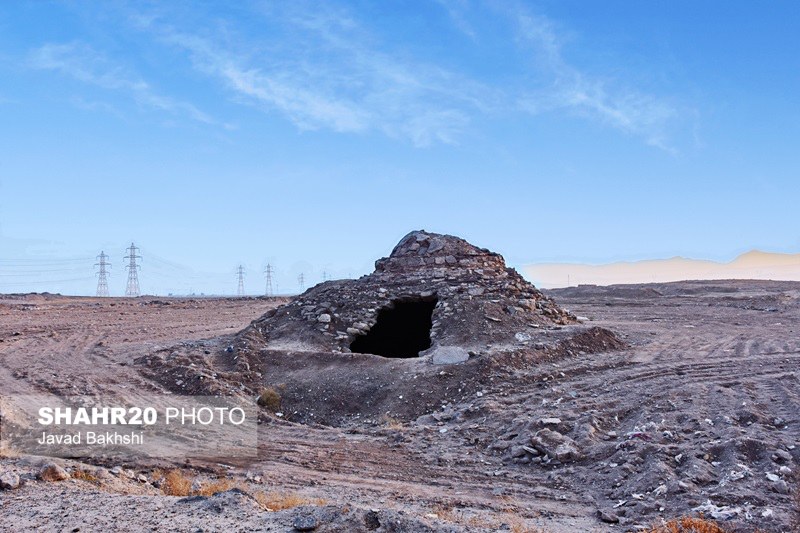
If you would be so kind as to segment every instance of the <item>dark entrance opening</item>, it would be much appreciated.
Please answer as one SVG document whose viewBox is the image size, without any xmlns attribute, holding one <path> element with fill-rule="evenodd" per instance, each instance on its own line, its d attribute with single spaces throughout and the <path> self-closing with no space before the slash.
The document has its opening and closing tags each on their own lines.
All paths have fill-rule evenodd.
<svg viewBox="0 0 800 533">
<path fill-rule="evenodd" d="M 351 352 L 373 354 L 391 358 L 411 358 L 418 357 L 420 352 L 431 346 L 430 332 L 432 325 L 432 312 L 437 302 L 436 298 L 425 300 L 400 300 L 395 302 L 389 307 L 380 310 L 375 324 L 366 335 L 359 336 L 351 343 L 350 348 Z"/>
</svg>

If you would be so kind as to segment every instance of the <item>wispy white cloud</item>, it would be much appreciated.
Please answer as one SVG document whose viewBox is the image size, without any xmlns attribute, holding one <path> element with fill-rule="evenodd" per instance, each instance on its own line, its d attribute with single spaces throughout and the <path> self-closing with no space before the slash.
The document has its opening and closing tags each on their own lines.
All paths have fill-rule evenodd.
<svg viewBox="0 0 800 533">
<path fill-rule="evenodd" d="M 347 13 L 330 8 L 318 8 L 313 14 L 290 9 L 269 16 L 277 16 L 295 37 L 283 43 L 262 43 L 263 53 L 256 55 L 243 51 L 248 45 L 234 45 L 148 21 L 147 26 L 163 40 L 188 52 L 196 69 L 221 81 L 239 98 L 268 110 L 282 113 L 301 129 L 330 129 L 334 131 L 359 133 L 379 130 L 390 136 L 407 139 L 419 147 L 437 143 L 456 143 L 474 114 L 492 105 L 494 91 L 481 84 L 438 67 L 376 50 L 372 42 L 374 37 Z"/>
<path fill-rule="evenodd" d="M 79 81 L 112 91 L 118 91 L 128 95 L 141 106 L 182 116 L 207 124 L 218 124 L 215 120 L 192 104 L 157 93 L 148 83 L 131 71 L 115 63 L 86 44 L 78 42 L 57 44 L 46 44 L 32 51 L 29 60 L 31 66 L 38 69 L 55 71 Z"/>
<path fill-rule="evenodd" d="M 477 40 L 477 33 L 473 26 L 469 21 L 465 14 L 469 7 L 469 0 L 436 0 L 445 10 L 454 27 L 471 39 Z"/>
<path fill-rule="evenodd" d="M 350 131 L 360 131 L 367 128 L 367 118 L 364 111 L 354 103 L 344 98 L 333 98 L 311 88 L 292 71 L 265 72 L 262 68 L 242 64 L 241 57 L 218 48 L 207 40 L 193 35 L 170 31 L 161 34 L 165 40 L 190 52 L 194 65 L 202 72 L 219 78 L 238 95 L 269 106 L 284 112 L 300 127 L 306 129 L 315 129 L 322 126 L 341 132 Z"/>
<path fill-rule="evenodd" d="M 488 16 L 499 17 L 511 25 L 507 37 L 492 34 L 494 42 L 506 40 L 528 56 L 528 60 L 517 66 L 520 79 L 528 80 L 529 86 L 511 83 L 501 88 L 494 87 L 502 103 L 497 108 L 537 115 L 549 112 L 565 112 L 597 122 L 642 139 L 648 144 L 673 154 L 678 152 L 671 146 L 668 130 L 680 117 L 681 110 L 669 100 L 628 86 L 613 77 L 592 75 L 571 64 L 565 59 L 563 34 L 567 32 L 551 19 L 533 12 L 521 3 L 466 0 L 437 0 L 454 27 L 477 43 L 481 39 L 477 31 Z"/>
<path fill-rule="evenodd" d="M 128 13 L 128 21 L 137 29 L 187 55 L 193 69 L 223 85 L 234 100 L 286 118 L 299 129 L 364 134 L 375 131 L 422 146 L 440 143 L 456 144 L 478 119 L 520 113 L 530 117 L 548 113 L 574 116 L 615 129 L 673 154 L 675 126 L 688 114 L 671 99 L 637 88 L 633 82 L 619 79 L 612 64 L 590 70 L 569 61 L 563 27 L 521 4 L 475 0 L 437 0 L 441 15 L 468 38 L 467 46 L 485 46 L 490 27 L 493 53 L 506 53 L 495 77 L 495 69 L 472 64 L 459 71 L 456 60 L 446 68 L 411 43 L 394 42 L 359 17 L 359 11 L 330 2 L 310 5 L 303 2 L 256 3 L 248 24 L 160 6 L 144 13 L 134 9 Z M 41 68 L 56 69 L 95 85 L 128 92 L 142 105 L 185 115 L 200 121 L 212 120 L 192 105 L 156 94 L 146 82 L 79 45 L 48 45 L 36 52 Z"/>
<path fill-rule="evenodd" d="M 519 43 L 532 51 L 534 63 L 548 83 L 545 88 L 521 94 L 519 101 L 521 108 L 533 114 L 558 110 L 567 110 L 582 116 L 599 121 L 617 129 L 644 139 L 646 143 L 671 153 L 677 153 L 667 140 L 667 131 L 671 123 L 679 114 L 678 109 L 666 100 L 625 86 L 617 80 L 600 78 L 586 73 L 566 61 L 562 49 L 562 41 L 552 21 L 544 17 L 532 14 L 519 6 L 506 12 L 515 22 Z"/>
</svg>

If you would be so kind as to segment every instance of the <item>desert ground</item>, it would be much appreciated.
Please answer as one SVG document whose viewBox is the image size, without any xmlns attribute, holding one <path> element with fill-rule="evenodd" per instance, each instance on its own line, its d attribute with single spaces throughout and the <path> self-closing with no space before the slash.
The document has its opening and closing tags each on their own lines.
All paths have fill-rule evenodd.
<svg viewBox="0 0 800 533">
<path fill-rule="evenodd" d="M 18 486 L 0 491 L 0 525 L 4 530 L 27 531 L 400 531 L 648 531 L 675 517 L 704 515 L 732 531 L 798 531 L 797 463 L 800 458 L 800 334 L 800 282 L 707 281 L 603 287 L 585 286 L 548 291 L 558 304 L 580 317 L 582 329 L 595 326 L 614 332 L 622 343 L 589 355 L 578 345 L 561 345 L 537 358 L 483 355 L 483 365 L 433 366 L 422 360 L 297 354 L 293 364 L 266 365 L 237 386 L 237 367 L 223 357 L 244 327 L 287 300 L 260 298 L 86 298 L 51 295 L 0 295 L 0 392 L 6 402 L 25 394 L 110 394 L 127 399 L 142 393 L 177 392 L 175 374 L 190 365 L 213 375 L 220 391 L 229 389 L 256 401 L 262 384 L 283 396 L 280 409 L 262 409 L 257 456 L 247 461 L 199 460 L 170 464 L 149 460 L 118 462 L 105 458 L 52 459 L 3 450 L 0 475 L 19 478 Z M 568 453 L 549 455 L 530 441 L 544 429 L 561 439 Z M 348 390 L 384 391 L 375 408 L 347 401 Z M 51 461 L 64 469 L 68 479 L 45 482 L 40 469 Z M 558 344 L 561 328 L 537 332 Z"/>
</svg>

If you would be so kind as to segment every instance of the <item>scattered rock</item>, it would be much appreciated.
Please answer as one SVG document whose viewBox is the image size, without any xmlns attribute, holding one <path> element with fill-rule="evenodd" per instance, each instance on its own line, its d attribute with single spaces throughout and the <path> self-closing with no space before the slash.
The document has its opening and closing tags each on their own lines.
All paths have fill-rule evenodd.
<svg viewBox="0 0 800 533">
<path fill-rule="evenodd" d="M 788 463 L 792 461 L 793 457 L 788 451 L 779 449 L 773 453 L 772 458 L 774 462 L 780 463 L 784 463 L 784 462 Z"/>
<path fill-rule="evenodd" d="M 103 467 L 96 467 L 93 471 L 93 475 L 99 479 L 109 479 L 111 476 L 110 472 L 105 468 Z"/>
<path fill-rule="evenodd" d="M 431 354 L 431 362 L 434 364 L 456 364 L 466 362 L 469 358 L 469 352 L 463 348 L 454 346 L 441 346 L 433 350 Z"/>
<path fill-rule="evenodd" d="M 616 524 L 620 521 L 618 516 L 612 512 L 608 510 L 602 509 L 597 509 L 597 515 L 600 520 L 606 523 Z"/>
<path fill-rule="evenodd" d="M 319 521 L 315 516 L 311 515 L 301 515 L 294 518 L 293 523 L 293 528 L 297 531 L 302 531 L 302 532 L 315 530 L 319 525 Z"/>
<path fill-rule="evenodd" d="M 540 452 L 534 448 L 528 447 L 530 446 L 526 446 L 522 445 L 521 448 L 524 452 L 530 455 L 535 456 L 541 455 L 540 454 Z"/>
<path fill-rule="evenodd" d="M 364 516 L 364 524 L 366 529 L 371 531 L 377 529 L 381 526 L 378 511 L 373 509 L 366 512 Z"/>
<path fill-rule="evenodd" d="M 526 451 L 523 446 L 515 446 L 511 448 L 510 452 L 510 456 L 513 458 L 518 458 L 525 457 L 526 455 Z"/>
<path fill-rule="evenodd" d="M 42 467 L 38 474 L 39 479 L 43 481 L 53 482 L 66 480 L 71 476 L 60 466 L 54 463 L 48 463 Z"/>
<path fill-rule="evenodd" d="M 0 489 L 5 490 L 13 490 L 18 488 L 20 483 L 20 478 L 16 473 L 12 472 L 7 472 L 0 474 Z"/>
<path fill-rule="evenodd" d="M 537 450 L 551 458 L 564 462 L 579 460 L 581 456 L 576 444 L 573 440 L 556 431 L 545 428 L 537 432 L 531 439 L 531 443 Z"/>
<path fill-rule="evenodd" d="M 788 484 L 785 480 L 780 480 L 780 479 L 772 483 L 771 490 L 780 494 L 790 494 L 791 490 Z"/>
<path fill-rule="evenodd" d="M 558 426 L 563 421 L 559 418 L 555 417 L 549 417 L 547 418 L 543 418 L 539 420 L 539 425 L 542 426 Z"/>
<path fill-rule="evenodd" d="M 714 505 L 709 499 L 705 504 L 693 508 L 692 510 L 703 514 L 709 516 L 715 520 L 726 521 L 734 518 L 744 511 L 739 507 L 721 506 Z"/>
</svg>

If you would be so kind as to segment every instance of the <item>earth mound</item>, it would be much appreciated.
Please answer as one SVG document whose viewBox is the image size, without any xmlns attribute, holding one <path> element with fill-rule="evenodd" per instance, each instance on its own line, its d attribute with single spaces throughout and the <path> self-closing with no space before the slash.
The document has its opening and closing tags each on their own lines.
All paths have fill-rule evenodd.
<svg viewBox="0 0 800 533">
<path fill-rule="evenodd" d="M 323 282 L 289 302 L 266 313 L 236 335 L 170 349 L 138 359 L 145 375 L 180 394 L 250 394 L 256 397 L 268 390 L 270 409 L 286 421 L 332 425 L 379 424 L 388 419 L 409 421 L 473 397 L 488 387 L 527 379 L 526 370 L 560 359 L 619 349 L 626 345 L 610 330 L 582 325 L 574 315 L 559 306 L 506 265 L 502 256 L 453 236 L 417 231 L 405 235 L 388 257 L 377 260 L 374 272 L 358 279 Z"/>
</svg>

